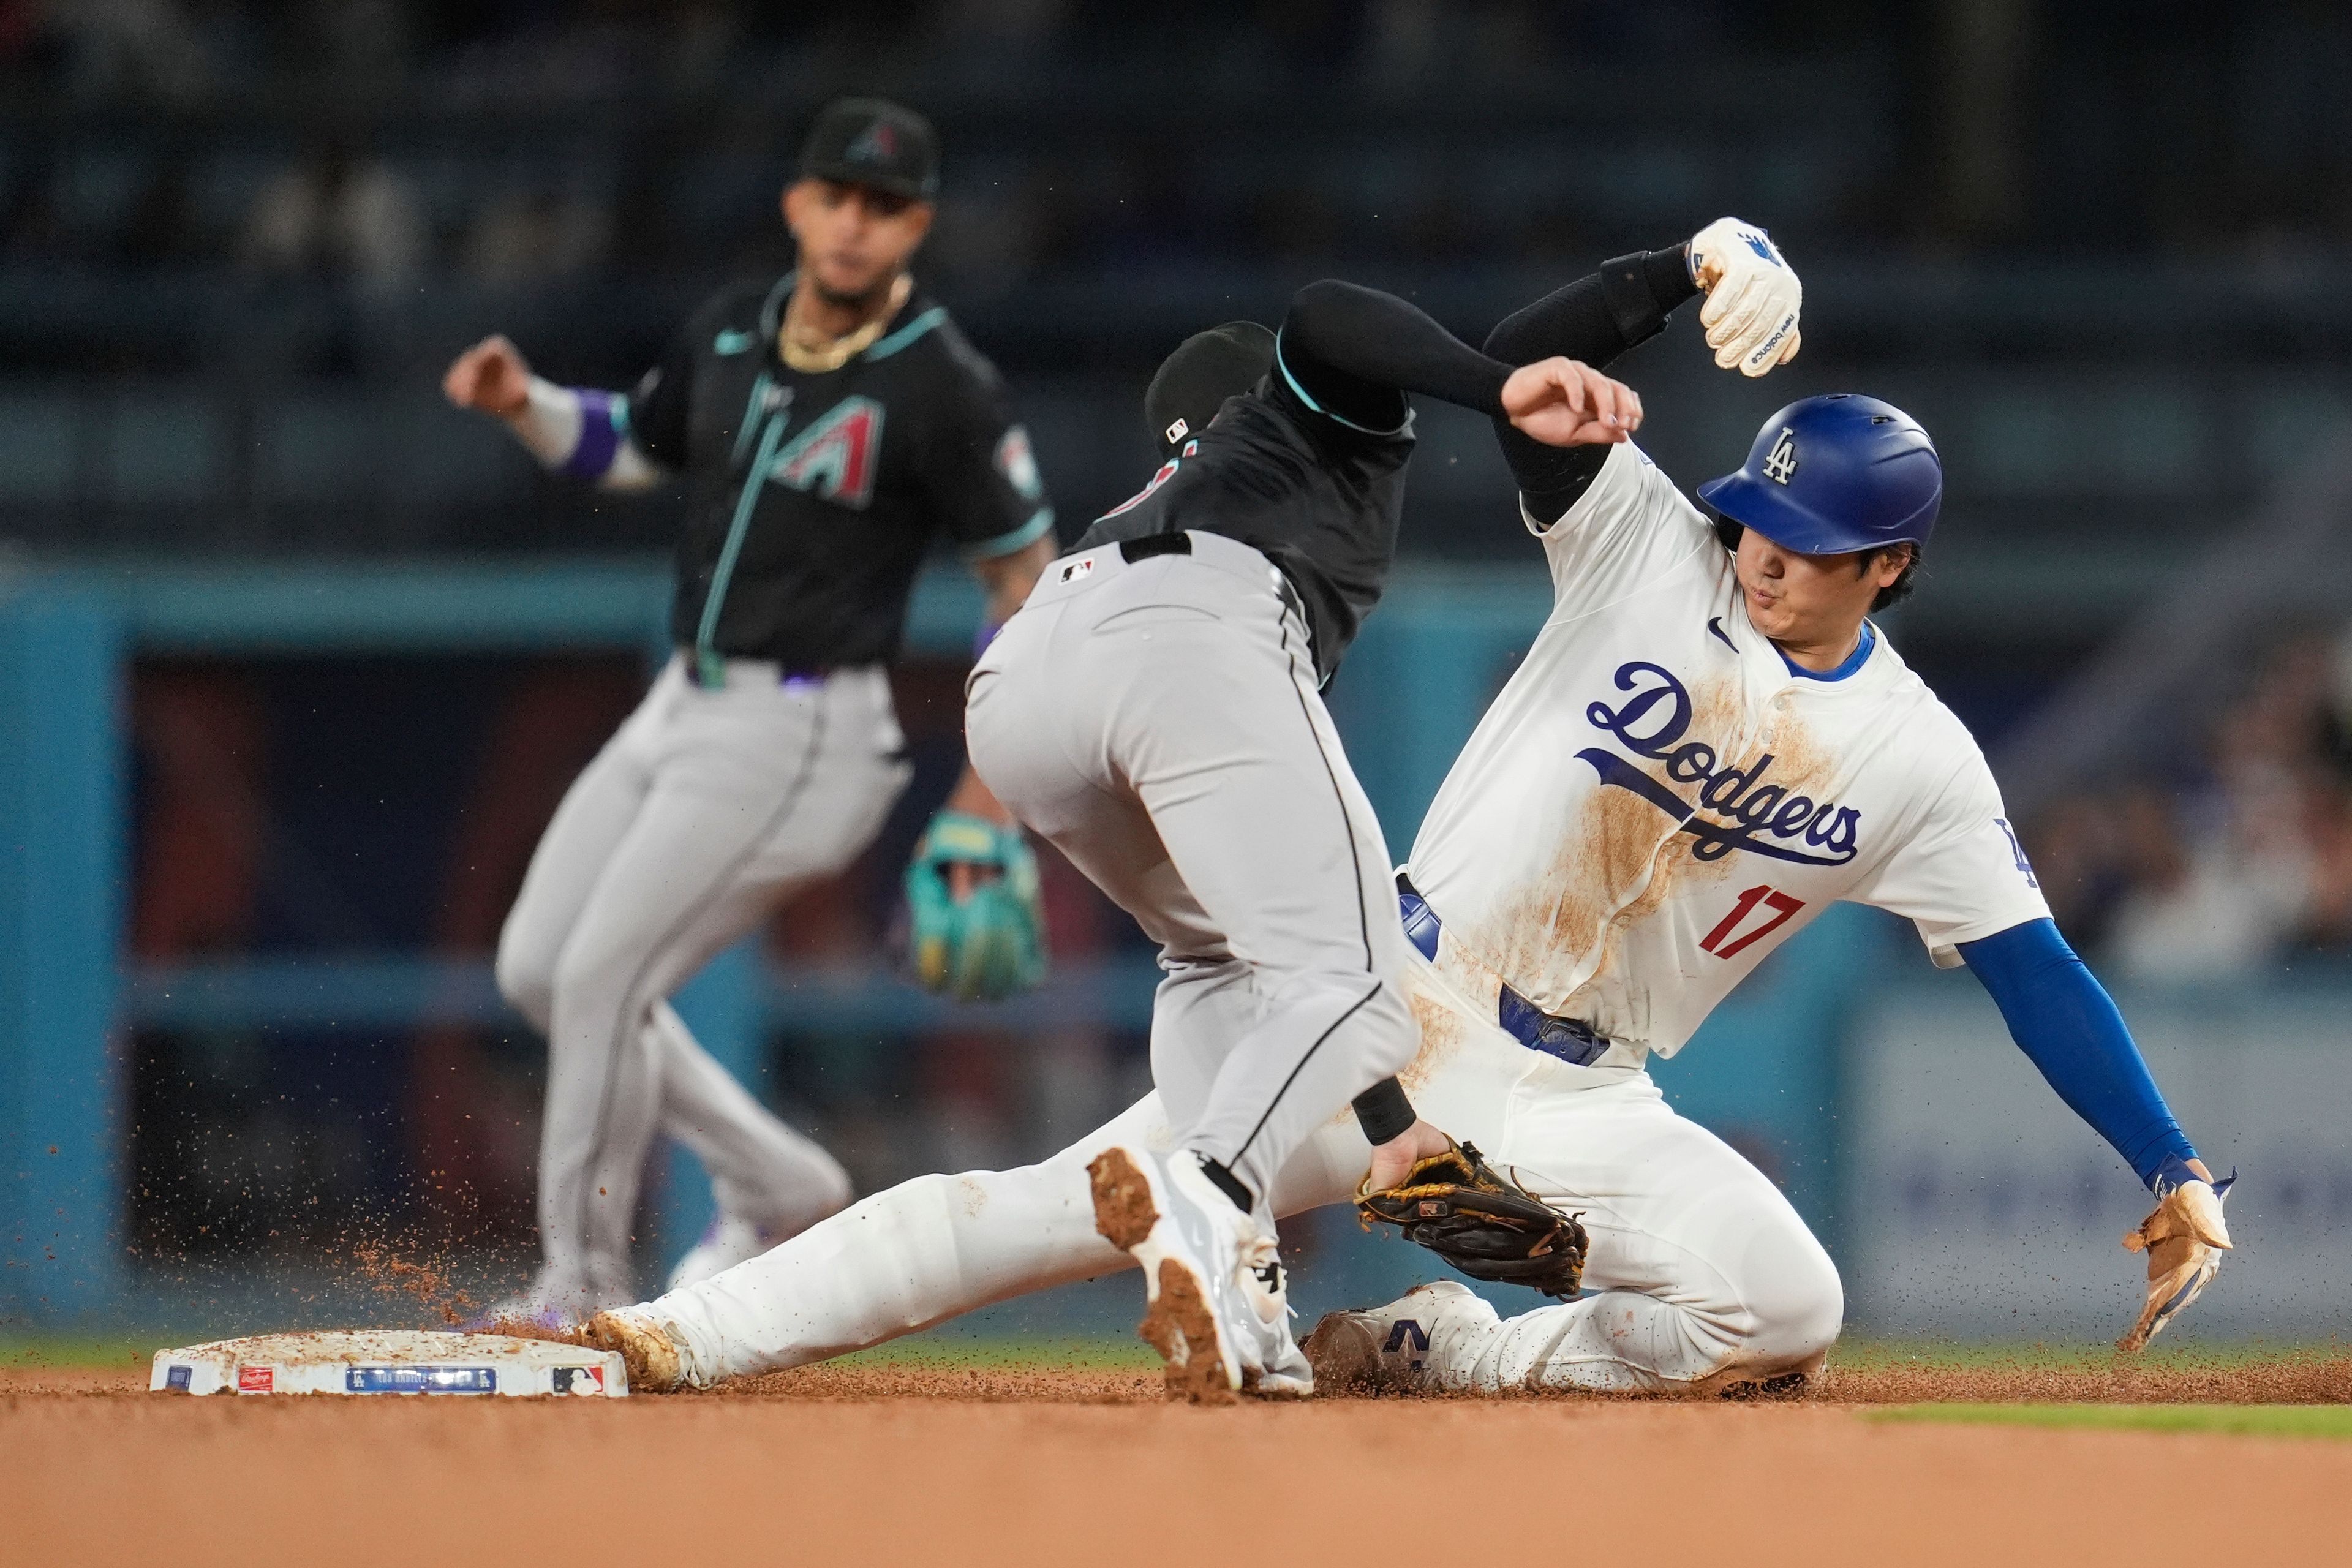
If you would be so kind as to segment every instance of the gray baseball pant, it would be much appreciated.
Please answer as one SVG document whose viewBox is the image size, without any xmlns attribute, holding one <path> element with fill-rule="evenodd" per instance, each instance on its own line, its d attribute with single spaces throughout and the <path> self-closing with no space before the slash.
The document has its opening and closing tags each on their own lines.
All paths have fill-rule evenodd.
<svg viewBox="0 0 2352 1568">
<path fill-rule="evenodd" d="M 723 689 L 700 689 L 673 658 L 641 704 L 569 790 L 537 848 L 501 937 L 496 969 L 502 992 L 550 1040 L 537 1205 L 548 1286 L 613 1305 L 636 1300 L 629 1240 L 643 1168 L 656 1128 L 691 1149 L 709 1171 L 719 1206 L 781 1233 L 799 1229 L 847 1202 L 851 1184 L 839 1164 L 814 1142 L 784 1126 L 697 1043 L 665 999 L 712 957 L 755 927 L 793 890 L 844 868 L 870 841 L 909 778 L 886 673 L 872 667 L 785 681 L 771 662 L 730 659 Z"/>
<path fill-rule="evenodd" d="M 1265 1204 L 1286 1157 L 1355 1095 L 1411 1061 L 1419 1031 L 1397 984 L 1407 961 L 1383 837 L 1320 699 L 1306 629 L 1289 586 L 1263 553 L 1229 539 L 1194 531 L 1190 551 L 1127 561 L 1117 545 L 1057 561 L 978 662 L 968 687 L 967 724 L 971 762 L 1000 799 L 1134 916 L 1162 950 L 1150 1044 L 1153 1076 L 1179 1144 L 1223 1163 Z"/>
</svg>

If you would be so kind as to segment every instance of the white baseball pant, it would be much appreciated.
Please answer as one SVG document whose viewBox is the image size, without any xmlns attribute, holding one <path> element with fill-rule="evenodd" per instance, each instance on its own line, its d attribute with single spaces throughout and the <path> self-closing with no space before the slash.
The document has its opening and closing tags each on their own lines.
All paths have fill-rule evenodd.
<svg viewBox="0 0 2352 1568">
<path fill-rule="evenodd" d="M 1644 1070 L 1580 1068 L 1522 1047 L 1412 953 L 1408 982 L 1426 1043 L 1403 1079 L 1426 1118 L 1471 1142 L 1542 1196 L 1581 1216 L 1592 1240 L 1582 1298 L 1504 1320 L 1466 1322 L 1433 1339 L 1425 1365 L 1447 1388 L 1690 1392 L 1808 1367 L 1823 1356 L 1839 1331 L 1843 1297 L 1834 1265 L 1772 1182 L 1716 1136 L 1674 1113 Z M 695 1384 L 804 1364 L 919 1331 L 991 1302 L 1128 1267 L 1130 1259 L 1095 1234 L 1083 1169 L 1100 1148 L 1134 1138 L 1169 1148 L 1169 1125 L 1155 1094 L 1048 1161 L 1013 1171 L 923 1176 L 867 1198 L 758 1258 L 638 1309 L 671 1332 Z M 1370 1152 L 1350 1114 L 1319 1127 L 1284 1166 L 1271 1194 L 1278 1215 L 1350 1201 Z"/>
<path fill-rule="evenodd" d="M 1133 916 L 1162 950 L 1150 1044 L 1154 1086 L 1183 1146 L 1223 1163 L 1255 1195 L 1260 1209 L 1286 1156 L 1340 1106 L 1412 1059 L 1416 1029 L 1395 982 L 1411 950 L 1396 921 L 1385 841 L 1320 699 L 1307 632 L 1287 584 L 1260 552 L 1218 535 L 1190 532 L 1185 552 L 1127 560 L 1117 544 L 1055 563 L 977 664 L 968 687 L 967 730 L 971 763 L 1001 800 Z"/>
<path fill-rule="evenodd" d="M 535 1292 L 588 1310 L 634 1299 L 630 1226 L 656 1127 L 690 1148 L 709 1169 L 720 1208 L 784 1235 L 840 1208 L 852 1192 L 846 1174 L 824 1149 L 780 1122 L 697 1043 L 665 999 L 712 957 L 749 931 L 795 889 L 844 868 L 872 839 L 909 777 L 886 674 L 876 667 L 786 681 L 771 662 L 730 659 L 722 689 L 698 689 L 674 658 L 636 710 L 569 790 L 537 848 L 501 937 L 496 969 L 502 992 L 550 1040 L 537 1207 L 546 1267 Z"/>
</svg>

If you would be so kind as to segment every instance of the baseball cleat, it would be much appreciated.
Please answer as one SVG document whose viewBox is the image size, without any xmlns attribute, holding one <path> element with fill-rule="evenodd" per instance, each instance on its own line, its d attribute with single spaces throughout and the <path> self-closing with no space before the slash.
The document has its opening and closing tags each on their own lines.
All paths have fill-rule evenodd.
<svg viewBox="0 0 2352 1568">
<path fill-rule="evenodd" d="M 1312 1392 L 1312 1374 L 1289 1332 L 1287 1302 L 1275 1242 L 1202 1174 L 1198 1156 L 1184 1151 L 1164 1157 L 1133 1145 L 1107 1150 L 1088 1165 L 1098 1233 L 1134 1257 L 1145 1273 L 1148 1306 L 1138 1333 L 1163 1356 L 1169 1394 L 1199 1403 L 1229 1403 L 1241 1389 L 1266 1396 L 1297 1396 Z"/>
<path fill-rule="evenodd" d="M 721 1211 L 716 1214 L 696 1245 L 682 1257 L 668 1276 L 665 1291 L 675 1291 L 701 1283 L 730 1268 L 764 1254 L 782 1239 L 751 1221 Z"/>
<path fill-rule="evenodd" d="M 1314 1374 L 1310 1364 L 1289 1329 L 1294 1312 L 1286 1300 L 1286 1270 L 1279 1262 L 1276 1239 L 1261 1236 L 1260 1243 L 1242 1261 L 1249 1281 L 1244 1285 L 1244 1298 L 1255 1310 L 1242 1324 L 1250 1340 L 1250 1351 L 1244 1357 L 1244 1387 L 1260 1397 L 1306 1398 L 1314 1393 Z"/>
<path fill-rule="evenodd" d="M 1325 1314 L 1305 1342 L 1305 1353 L 1317 1384 L 1330 1394 L 1432 1393 L 1443 1385 L 1431 1365 L 1432 1347 L 1441 1331 L 1460 1325 L 1496 1321 L 1493 1308 L 1464 1285 L 1452 1281 L 1436 1281 L 1416 1287 L 1396 1301 L 1377 1309 L 1335 1311 Z"/>
<path fill-rule="evenodd" d="M 585 1325 L 583 1336 L 593 1347 L 619 1353 L 625 1366 L 631 1393 L 673 1393 L 686 1382 L 682 1358 L 677 1345 L 662 1329 L 620 1310 L 597 1312 Z"/>
</svg>

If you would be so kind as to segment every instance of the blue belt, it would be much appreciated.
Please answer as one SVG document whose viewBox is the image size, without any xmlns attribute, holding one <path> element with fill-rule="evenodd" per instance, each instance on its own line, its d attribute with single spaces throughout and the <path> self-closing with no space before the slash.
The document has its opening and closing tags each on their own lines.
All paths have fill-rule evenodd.
<svg viewBox="0 0 2352 1568">
<path fill-rule="evenodd" d="M 1499 988 L 1497 1024 L 1527 1047 L 1581 1066 L 1589 1066 L 1608 1051 L 1611 1042 L 1581 1021 L 1548 1015 L 1506 984 Z M 1397 879 L 1401 921 L 1410 941 L 1429 961 L 1435 962 L 1442 924 L 1437 915 L 1401 872 Z"/>
</svg>

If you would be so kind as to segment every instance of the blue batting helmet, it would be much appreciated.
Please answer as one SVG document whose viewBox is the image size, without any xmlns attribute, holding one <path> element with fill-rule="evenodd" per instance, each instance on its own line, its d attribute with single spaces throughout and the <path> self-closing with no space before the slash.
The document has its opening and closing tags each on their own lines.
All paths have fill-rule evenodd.
<svg viewBox="0 0 2352 1568">
<path fill-rule="evenodd" d="M 1886 402 L 1851 393 L 1809 397 L 1782 408 L 1764 423 L 1741 469 L 1700 485 L 1697 494 L 1724 518 L 1754 530 L 1785 549 L 1806 554 L 1827 554 L 1874 549 L 1906 541 L 1924 545 L 1937 520 L 1942 491 L 1940 461 L 1927 433 L 1916 420 Z"/>
</svg>

